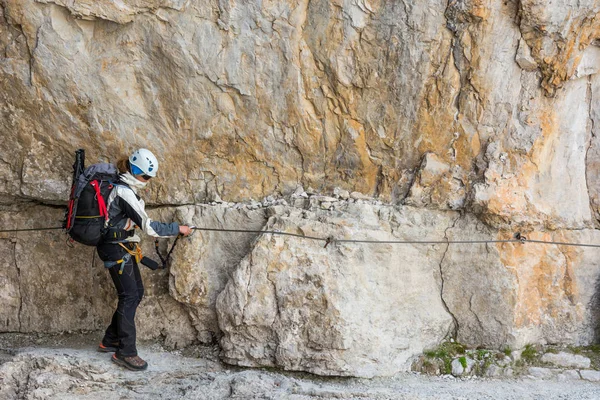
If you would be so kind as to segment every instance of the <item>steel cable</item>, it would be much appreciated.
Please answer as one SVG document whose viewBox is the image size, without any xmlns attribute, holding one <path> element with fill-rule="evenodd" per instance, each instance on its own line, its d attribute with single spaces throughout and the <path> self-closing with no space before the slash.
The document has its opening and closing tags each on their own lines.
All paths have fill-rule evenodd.
<svg viewBox="0 0 600 400">
<path fill-rule="evenodd" d="M 4 230 L 0 230 L 0 233 L 9 233 L 16 232 L 35 231 L 43 231 L 54 230 L 65 229 L 62 227 L 49 227 L 47 228 L 32 228 L 14 229 Z"/>
<path fill-rule="evenodd" d="M 381 240 L 359 239 L 336 239 L 332 237 L 322 237 L 299 234 L 274 230 L 253 230 L 237 229 L 215 228 L 192 227 L 193 230 L 213 232 L 238 233 L 267 234 L 296 237 L 304 239 L 326 242 L 326 246 L 331 243 L 354 243 L 377 244 L 421 244 L 425 245 L 442 244 L 484 244 L 507 243 L 522 243 L 544 244 L 583 247 L 600 248 L 600 244 L 596 244 L 572 242 L 552 241 L 529 239 L 518 234 L 515 235 L 516 239 L 494 240 L 397 240 Z M 64 229 L 63 227 L 47 227 L 45 228 L 29 228 L 0 230 L 0 233 L 11 233 L 33 231 L 46 231 Z"/>
</svg>

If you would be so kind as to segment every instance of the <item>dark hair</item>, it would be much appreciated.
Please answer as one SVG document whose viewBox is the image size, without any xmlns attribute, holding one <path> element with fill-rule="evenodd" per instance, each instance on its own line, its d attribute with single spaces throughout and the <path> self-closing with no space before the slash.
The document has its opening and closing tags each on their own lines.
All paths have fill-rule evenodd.
<svg viewBox="0 0 600 400">
<path fill-rule="evenodd" d="M 117 167 L 120 173 L 123 174 L 130 171 L 130 164 L 128 158 L 129 157 L 121 157 L 117 162 Z"/>
</svg>

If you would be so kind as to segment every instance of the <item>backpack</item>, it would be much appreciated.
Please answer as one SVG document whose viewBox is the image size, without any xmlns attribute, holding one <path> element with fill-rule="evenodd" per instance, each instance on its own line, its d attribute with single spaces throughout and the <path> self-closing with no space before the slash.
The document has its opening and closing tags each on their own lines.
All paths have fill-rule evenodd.
<svg viewBox="0 0 600 400">
<path fill-rule="evenodd" d="M 69 202 L 69 206 L 66 215 L 65 230 L 74 241 L 91 246 L 97 246 L 101 241 L 106 231 L 105 225 L 108 220 L 108 213 L 106 205 L 109 195 L 119 178 L 119 172 L 115 165 L 107 163 L 98 163 L 85 168 L 74 181 Z"/>
</svg>

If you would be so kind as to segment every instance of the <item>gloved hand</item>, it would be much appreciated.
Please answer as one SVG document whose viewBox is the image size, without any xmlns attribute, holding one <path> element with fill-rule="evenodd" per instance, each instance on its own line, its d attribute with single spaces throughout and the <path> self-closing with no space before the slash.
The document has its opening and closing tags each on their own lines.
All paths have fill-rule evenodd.
<svg viewBox="0 0 600 400">
<path fill-rule="evenodd" d="M 157 262 L 149 258 L 144 256 L 140 261 L 141 263 L 150 269 L 153 270 L 161 269 L 164 266 L 162 266 Z"/>
</svg>

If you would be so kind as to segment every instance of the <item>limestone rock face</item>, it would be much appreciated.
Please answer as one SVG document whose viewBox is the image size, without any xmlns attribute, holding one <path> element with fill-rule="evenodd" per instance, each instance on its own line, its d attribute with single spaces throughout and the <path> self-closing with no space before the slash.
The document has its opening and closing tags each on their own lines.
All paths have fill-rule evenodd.
<svg viewBox="0 0 600 400">
<path fill-rule="evenodd" d="M 68 247 L 66 235 L 59 230 L 51 231 L 8 233 L 0 234 L 0 246 L 3 252 L 3 267 L 0 271 L 0 282 L 2 282 L 0 332 L 55 333 L 76 330 L 102 330 L 106 328 L 116 307 L 117 295 L 108 273 L 95 253 L 95 248 L 76 244 Z M 138 328 L 138 335 L 142 340 L 163 336 L 171 347 L 181 347 L 192 342 L 196 333 L 183 307 L 168 294 L 168 271 L 154 271 L 141 267 L 145 286 L 145 297 L 138 311 L 138 320 L 145 320 Z M 7 229 L 24 229 L 45 226 L 61 226 L 63 209 L 28 204 L 16 208 L 3 206 L 0 215 L 0 224 Z M 144 246 L 144 253 L 154 259 L 152 242 L 147 240 Z M 161 216 L 153 213 L 156 219 Z"/>
<path fill-rule="evenodd" d="M 575 76 L 582 59 L 590 57 L 596 50 L 591 45 L 594 40 L 600 38 L 600 26 L 598 19 L 600 12 L 600 4 L 594 0 L 588 0 L 580 2 L 563 1 L 555 7 L 547 7 L 547 3 L 539 0 L 519 1 L 520 30 L 524 39 L 532 49 L 533 57 L 539 62 L 543 76 L 541 84 L 544 89 L 553 94 L 557 88 L 562 86 L 563 82 Z"/>
<path fill-rule="evenodd" d="M 587 343 L 594 340 L 598 326 L 598 271 L 597 249 L 592 248 L 526 243 L 482 244 L 451 244 L 441 264 L 444 286 L 442 292 L 449 311 L 455 317 L 457 340 L 470 346 L 480 345 L 499 349 L 509 342 L 513 348 L 520 348 L 530 343 Z M 493 231 L 474 219 L 463 218 L 447 231 L 447 239 L 452 240 L 504 240 L 512 238 L 509 232 Z M 600 238 L 595 230 L 557 231 L 552 234 L 532 234 L 527 237 L 534 240 L 580 243 L 598 243 Z"/>
<path fill-rule="evenodd" d="M 2 331 L 23 332 L 58 332 L 69 329 L 85 329 L 99 325 L 99 317 L 107 315 L 99 309 L 107 296 L 106 276 L 100 276 L 104 271 L 92 262 L 95 249 L 83 246 L 72 249 L 65 245 L 66 236 L 58 231 L 47 232 L 26 232 L 14 234 L 3 234 L 2 242 L 4 266 L 1 272 L 3 284 L 3 301 L 1 325 Z M 10 229 L 15 227 L 32 228 L 48 223 L 60 226 L 61 211 L 38 206 L 28 206 L 23 211 L 3 208 L 1 215 L 2 226 Z"/>
<path fill-rule="evenodd" d="M 364 193 L 382 192 L 387 198 L 397 186 L 398 170 L 413 168 L 419 157 L 408 144 L 417 138 L 412 126 L 419 104 L 403 100 L 409 97 L 418 97 L 429 74 L 413 66 L 397 73 L 396 65 L 420 65 L 438 52 L 441 42 L 440 28 L 444 23 L 442 0 L 427 9 L 406 9 L 393 3 L 343 3 L 296 1 L 258 4 L 229 1 L 65 1 L 3 0 L 3 46 L 7 59 L 1 68 L 3 80 L 10 88 L 3 93 L 3 129 L 15 132 L 14 137 L 26 147 L 13 151 L 4 168 L 13 175 L 12 182 L 25 173 L 17 167 L 39 149 L 65 161 L 71 149 L 86 147 L 96 160 L 111 159 L 135 146 L 146 145 L 159 154 L 164 176 L 181 190 L 154 187 L 153 201 L 171 204 L 211 199 L 215 193 L 229 200 L 289 191 L 299 182 L 319 188 L 333 187 L 336 183 Z M 28 171 L 42 171 L 63 185 L 59 187 L 41 188 L 35 195 L 25 182 L 5 190 L 9 195 L 42 197 L 48 201 L 67 197 L 68 160 L 64 165 L 46 165 L 36 162 Z M 414 58 L 411 43 L 431 43 Z M 43 139 L 49 131 L 56 132 L 50 142 Z M 410 26 L 396 23 L 409 18 Z"/>
<path fill-rule="evenodd" d="M 66 0 L 34 0 L 39 3 L 53 3 L 66 8 L 74 16 L 83 20 L 94 20 L 98 19 L 115 22 L 121 24 L 125 24 L 133 21 L 136 14 L 146 13 L 150 12 L 155 13 L 159 12 L 163 9 L 172 9 L 181 11 L 186 0 L 129 0 L 114 2 L 87 0 L 72 1 Z"/>
<path fill-rule="evenodd" d="M 439 265 L 446 246 L 340 243 L 323 248 L 323 241 L 309 241 L 297 237 L 275 236 L 267 234 L 258 239 L 252 251 L 243 259 L 217 300 L 219 323 L 224 335 L 221 341 L 225 360 L 234 364 L 254 366 L 268 365 L 323 374 L 365 376 L 389 375 L 408 367 L 408 359 L 439 342 L 448 333 L 453 321 L 445 309 L 440 294 Z M 390 208 L 356 204 L 347 206 L 343 212 L 330 213 L 319 211 L 309 213 L 291 209 L 272 217 L 267 224 L 268 228 L 312 236 L 331 236 L 338 239 L 349 237 L 366 240 L 401 240 L 413 237 L 434 237 L 441 234 L 440 227 L 451 225 L 453 215 L 409 210 L 398 212 Z"/>
<path fill-rule="evenodd" d="M 593 1 L 563 1 L 559 6 L 537 1 L 433 1 L 411 5 L 377 1 L 362 2 L 298 1 L 252 4 L 231 1 L 137 0 L 120 1 L 2 0 L 0 11 L 2 93 L 0 127 L 3 132 L 0 194 L 7 198 L 33 198 L 55 203 L 68 197 L 70 153 L 79 146 L 87 149 L 91 161 L 112 160 L 138 146 L 147 146 L 159 155 L 164 182 L 153 186 L 149 201 L 166 204 L 186 204 L 213 199 L 240 200 L 290 192 L 299 184 L 327 191 L 337 187 L 378 196 L 384 201 L 403 202 L 408 195 L 419 206 L 419 182 L 413 182 L 427 153 L 448 166 L 450 172 L 428 189 L 434 194 L 424 204 L 445 209 L 472 208 L 493 225 L 519 223 L 563 228 L 590 227 L 594 223 L 586 189 L 587 157 L 591 137 L 589 116 L 595 110 L 590 82 L 597 80 L 598 5 Z M 567 194 L 574 200 L 559 202 Z"/>
<path fill-rule="evenodd" d="M 184 306 L 195 329 L 197 338 L 201 341 L 207 343 L 213 342 L 220 331 L 218 326 L 215 305 L 217 296 L 223 289 L 230 276 L 249 251 L 258 234 L 254 233 L 231 233 L 204 231 L 196 231 L 190 238 L 182 239 L 173 252 L 169 274 L 169 292 L 172 298 Z M 251 210 L 245 209 L 233 209 L 223 206 L 212 207 L 208 206 L 182 207 L 177 210 L 178 219 L 200 227 L 220 229 L 236 229 L 261 230 L 265 224 L 266 216 L 264 209 Z"/>
<path fill-rule="evenodd" d="M 448 334 L 471 346 L 515 347 L 535 342 L 589 344 L 599 335 L 598 279 L 600 268 L 597 248 L 525 243 L 449 244 L 443 240 L 505 240 L 519 232 L 532 239 L 599 244 L 600 208 L 600 2 L 593 0 L 562 0 L 558 2 L 486 0 L 408 2 L 372 0 L 287 0 L 272 2 L 244 2 L 229 0 L 0 0 L 0 220 L 3 229 L 58 226 L 69 191 L 73 150 L 86 148 L 88 162 L 113 161 L 139 147 L 151 148 L 160 161 L 159 175 L 142 195 L 156 219 L 216 228 L 260 230 L 266 228 L 354 238 L 435 238 L 437 245 L 396 245 L 307 242 L 294 238 L 245 233 L 201 231 L 177 245 L 170 271 L 143 271 L 147 293 L 138 315 L 140 338 L 164 337 L 171 347 L 220 340 L 226 360 L 241 365 L 271 365 L 326 374 L 373 376 L 403 369 L 408 358 Z M 38 332 L 104 328 L 116 301 L 110 280 L 90 248 L 69 248 L 57 232 L 0 233 L 0 331 Z M 145 238 L 144 251 L 153 253 L 152 241 Z M 163 253 L 174 239 L 159 241 Z"/>
<path fill-rule="evenodd" d="M 332 212 L 316 209 L 310 212 L 290 209 L 271 217 L 267 227 L 312 236 L 377 240 L 443 240 L 438 244 L 408 244 L 336 243 L 323 249 L 323 242 L 268 235 L 260 237 L 232 275 L 217 301 L 220 328 L 224 335 L 221 342 L 226 362 L 250 366 L 268 365 L 323 374 L 366 376 L 387 375 L 408 368 L 407 360 L 450 334 L 466 345 L 501 349 L 506 346 L 520 348 L 530 343 L 591 343 L 598 330 L 597 285 L 600 274 L 596 249 L 526 243 L 443 243 L 443 241 L 488 241 L 512 239 L 508 232 L 491 229 L 474 218 L 453 213 L 350 203 Z M 594 230 L 557 232 L 553 235 L 531 235 L 529 239 L 561 242 L 598 243 L 600 239 Z"/>
<path fill-rule="evenodd" d="M 464 207 L 466 194 L 465 187 L 459 170 L 450 171 L 450 166 L 433 153 L 427 153 L 424 157 L 417 176 L 410 190 L 409 195 L 405 200 L 405 204 L 421 207 L 432 205 L 444 209 L 460 209 Z"/>
<path fill-rule="evenodd" d="M 564 352 L 560 352 L 557 354 L 547 353 L 542 356 L 541 361 L 544 362 L 556 365 L 560 367 L 567 367 L 583 369 L 590 368 L 591 361 L 589 358 L 579 355 L 575 355 Z"/>
</svg>

